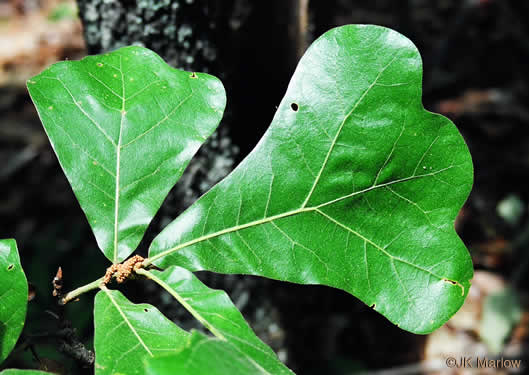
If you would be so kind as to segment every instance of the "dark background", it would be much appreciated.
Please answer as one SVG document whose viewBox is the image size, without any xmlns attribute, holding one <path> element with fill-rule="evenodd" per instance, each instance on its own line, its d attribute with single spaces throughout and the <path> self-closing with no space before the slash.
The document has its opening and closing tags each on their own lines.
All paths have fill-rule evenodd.
<svg viewBox="0 0 529 375">
<path fill-rule="evenodd" d="M 36 297 L 30 302 L 25 334 L 6 365 L 47 368 L 74 374 L 93 373 L 60 351 L 60 341 L 53 337 L 59 323 L 48 311 L 60 312 L 51 295 L 51 281 L 59 265 L 63 267 L 65 288 L 69 290 L 101 276 L 108 263 L 96 246 L 93 235 L 48 142 L 24 86 L 25 80 L 59 59 L 73 59 L 135 43 L 153 49 L 175 67 L 219 75 L 226 87 L 228 99 L 226 114 L 216 134 L 199 153 L 154 220 L 138 252 L 144 255 L 147 245 L 160 229 L 227 173 L 253 148 L 268 126 L 283 95 L 300 56 L 313 40 L 333 26 L 354 23 L 376 24 L 391 27 L 413 40 L 422 54 L 424 65 L 424 104 L 427 109 L 444 114 L 455 122 L 470 147 L 475 166 L 475 184 L 471 195 L 459 216 L 455 226 L 471 252 L 477 274 L 465 306 L 448 324 L 429 336 L 417 336 L 397 329 L 384 318 L 344 292 L 320 286 L 303 286 L 250 277 L 203 274 L 199 276 L 210 286 L 226 290 L 262 339 L 298 374 L 352 374 L 362 370 L 372 373 L 391 368 L 394 374 L 423 373 L 452 373 L 443 364 L 448 352 L 526 358 L 528 321 L 526 288 L 529 274 L 529 222 L 528 218 L 529 130 L 529 2 L 516 0 L 409 0 L 405 1 L 287 0 L 258 1 L 240 0 L 163 0 L 78 0 L 78 8 L 72 0 L 2 0 L 0 10 L 0 238 L 16 238 L 27 277 L 34 287 Z M 133 301 L 149 301 L 185 328 L 197 327 L 184 311 L 150 284 L 132 282 L 123 290 Z M 64 312 L 82 342 L 92 348 L 92 299 L 87 295 L 67 306 Z"/>
</svg>

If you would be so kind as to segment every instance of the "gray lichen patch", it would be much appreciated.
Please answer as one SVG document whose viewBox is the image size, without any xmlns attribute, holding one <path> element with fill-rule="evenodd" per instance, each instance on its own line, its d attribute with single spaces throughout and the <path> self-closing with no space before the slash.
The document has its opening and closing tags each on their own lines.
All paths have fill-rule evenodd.
<svg viewBox="0 0 529 375">
<path fill-rule="evenodd" d="M 133 2 L 114 0 L 78 0 L 80 13 L 83 23 L 85 40 L 90 53 L 100 53 L 128 45 L 138 45 L 147 47 L 157 52 L 172 66 L 187 70 L 194 69 L 208 72 L 210 63 L 217 58 L 216 44 L 210 40 L 214 32 L 216 23 L 212 16 L 212 11 L 211 7 L 203 3 L 190 0 L 142 0 Z"/>
</svg>

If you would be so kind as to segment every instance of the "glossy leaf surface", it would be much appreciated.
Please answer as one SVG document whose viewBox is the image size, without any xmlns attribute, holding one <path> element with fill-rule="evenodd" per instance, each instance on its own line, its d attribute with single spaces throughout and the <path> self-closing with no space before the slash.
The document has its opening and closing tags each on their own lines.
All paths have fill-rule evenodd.
<svg viewBox="0 0 529 375">
<path fill-rule="evenodd" d="M 244 356 L 232 345 L 228 342 L 213 338 L 208 337 L 198 332 L 193 332 L 188 345 L 181 351 L 175 354 L 151 358 L 146 359 L 146 375 L 227 375 L 275 375 L 275 373 L 270 373 L 249 358 Z"/>
<path fill-rule="evenodd" d="M 256 336 L 242 315 L 224 291 L 211 289 L 205 285 L 195 276 L 187 270 L 179 267 L 171 267 L 162 272 L 152 270 L 149 277 L 161 285 L 178 300 L 207 328 L 217 337 L 230 343 L 242 358 L 246 357 L 248 361 L 253 362 L 268 373 L 275 374 L 293 374 L 279 359 L 274 352 Z"/>
<path fill-rule="evenodd" d="M 23 328 L 26 314 L 28 294 L 28 286 L 26 278 L 20 263 L 19 256 L 15 240 L 0 240 L 0 363 L 7 357 L 15 345 Z"/>
<path fill-rule="evenodd" d="M 382 27 L 349 25 L 333 29 L 315 41 L 301 60 L 269 129 L 252 153 L 226 178 L 212 189 L 165 229 L 154 241 L 150 250 L 151 261 L 160 266 L 179 265 L 191 270 L 210 270 L 215 272 L 252 274 L 299 283 L 328 285 L 350 292 L 404 329 L 417 333 L 427 333 L 440 326 L 457 311 L 465 299 L 473 273 L 470 255 L 454 230 L 454 219 L 471 190 L 473 175 L 472 161 L 465 142 L 454 125 L 448 119 L 425 110 L 421 102 L 422 64 L 418 51 L 409 40 L 396 32 Z"/>
<path fill-rule="evenodd" d="M 95 371 L 96 375 L 106 375 L 125 374 L 130 375 L 143 374 L 143 358 L 175 351 L 181 349 L 187 341 L 189 334 L 178 327 L 166 318 L 153 306 L 146 304 L 133 304 L 118 291 L 104 290 L 96 295 L 94 311 L 95 327 L 94 347 L 96 356 Z"/>
<path fill-rule="evenodd" d="M 100 248 L 109 259 L 115 263 L 123 260 L 135 250 L 147 227 L 169 191 L 180 177 L 189 161 L 207 137 L 214 131 L 222 116 L 226 101 L 224 89 L 219 80 L 206 74 L 196 74 L 173 69 L 152 51 L 139 47 L 127 47 L 107 54 L 87 57 L 80 61 L 68 61 L 55 64 L 28 81 L 28 88 L 61 165 L 90 223 Z"/>
</svg>

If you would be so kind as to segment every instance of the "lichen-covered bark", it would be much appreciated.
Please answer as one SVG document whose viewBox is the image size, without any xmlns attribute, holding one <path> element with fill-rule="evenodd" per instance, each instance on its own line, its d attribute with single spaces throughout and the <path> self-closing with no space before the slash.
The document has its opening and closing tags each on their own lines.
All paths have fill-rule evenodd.
<svg viewBox="0 0 529 375">
<path fill-rule="evenodd" d="M 215 62 L 217 54 L 215 35 L 218 22 L 218 13 L 216 1 L 174 0 L 78 0 L 79 13 L 84 25 L 84 34 L 89 53 L 98 53 L 132 44 L 141 45 L 154 50 L 173 66 L 183 69 L 192 70 L 208 71 Z"/>
</svg>

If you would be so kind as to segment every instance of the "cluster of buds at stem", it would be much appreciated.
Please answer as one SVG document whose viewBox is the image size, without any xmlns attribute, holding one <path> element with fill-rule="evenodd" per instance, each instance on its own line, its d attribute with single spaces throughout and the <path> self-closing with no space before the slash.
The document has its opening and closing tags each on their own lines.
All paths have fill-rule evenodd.
<svg viewBox="0 0 529 375">
<path fill-rule="evenodd" d="M 118 283 L 122 283 L 130 277 L 133 272 L 142 267 L 142 263 L 145 259 L 137 254 L 126 261 L 120 264 L 114 264 L 108 268 L 104 277 L 103 284 L 108 284 L 114 277 Z"/>
</svg>

